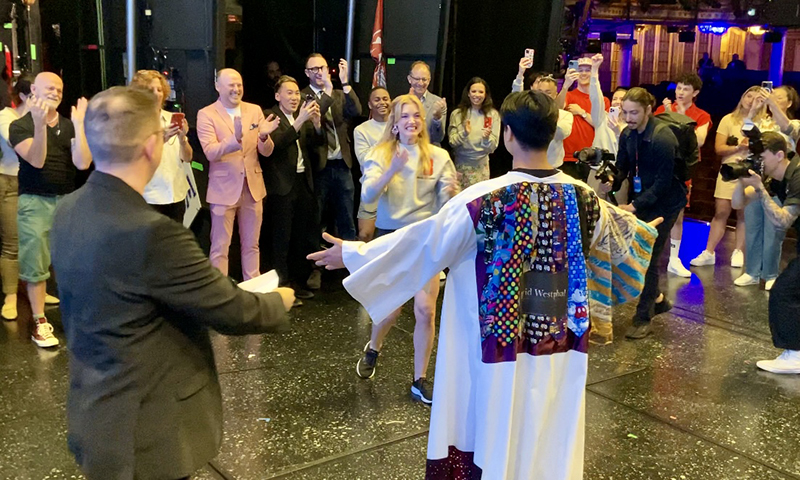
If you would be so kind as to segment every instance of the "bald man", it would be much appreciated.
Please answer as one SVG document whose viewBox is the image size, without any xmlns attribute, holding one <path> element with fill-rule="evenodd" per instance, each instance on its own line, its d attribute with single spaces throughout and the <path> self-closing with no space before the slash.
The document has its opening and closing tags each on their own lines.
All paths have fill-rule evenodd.
<svg viewBox="0 0 800 480">
<path fill-rule="evenodd" d="M 9 126 L 9 142 L 20 157 L 18 215 L 19 261 L 19 278 L 25 282 L 33 316 L 32 341 L 41 348 L 56 347 L 59 343 L 45 315 L 45 302 L 58 303 L 57 298 L 46 295 L 46 287 L 51 262 L 49 237 L 57 204 L 63 196 L 75 190 L 75 179 L 77 170 L 87 170 L 91 163 L 91 155 L 85 138 L 83 120 L 88 100 L 81 98 L 72 110 L 72 121 L 61 116 L 56 110 L 62 100 L 63 82 L 56 74 L 46 72 L 38 74 L 31 88 L 31 96 L 27 101 L 29 112 Z"/>
<path fill-rule="evenodd" d="M 241 75 L 234 69 L 224 69 L 219 72 L 215 85 L 219 97 L 217 101 L 199 111 L 197 118 L 197 133 L 204 152 L 209 162 L 207 201 L 210 205 L 212 224 L 210 258 L 211 264 L 227 276 L 229 261 L 228 256 L 235 218 L 238 217 L 242 272 L 245 280 L 258 276 L 260 262 L 259 241 L 263 210 L 263 200 L 267 194 L 258 155 L 270 156 L 275 146 L 269 135 L 278 127 L 279 119 L 273 115 L 265 119 L 260 106 L 242 101 L 243 84 Z"/>
</svg>

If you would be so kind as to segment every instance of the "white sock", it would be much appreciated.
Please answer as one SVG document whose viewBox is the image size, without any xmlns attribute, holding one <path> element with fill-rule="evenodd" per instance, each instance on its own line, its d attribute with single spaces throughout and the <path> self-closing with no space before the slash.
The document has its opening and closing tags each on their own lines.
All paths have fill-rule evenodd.
<svg viewBox="0 0 800 480">
<path fill-rule="evenodd" d="M 681 240 L 670 239 L 670 246 L 671 244 L 670 253 L 670 259 L 677 258 L 679 257 L 680 246 L 681 244 Z"/>
</svg>

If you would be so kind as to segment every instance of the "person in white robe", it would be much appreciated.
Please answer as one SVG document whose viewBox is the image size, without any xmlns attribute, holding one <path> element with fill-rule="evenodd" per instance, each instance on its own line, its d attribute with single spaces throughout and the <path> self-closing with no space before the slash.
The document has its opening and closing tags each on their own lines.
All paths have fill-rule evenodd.
<svg viewBox="0 0 800 480">
<path fill-rule="evenodd" d="M 449 201 L 438 214 L 368 243 L 344 242 L 326 234 L 333 247 L 308 257 L 328 269 L 347 268 L 350 273 L 343 286 L 375 318 L 383 318 L 409 299 L 441 269 L 450 267 L 442 311 L 436 367 L 436 383 L 429 434 L 426 479 L 541 480 L 579 480 L 583 473 L 585 384 L 587 375 L 587 348 L 593 310 L 598 306 L 607 307 L 635 299 L 641 289 L 660 218 L 646 225 L 633 215 L 600 200 L 587 185 L 549 166 L 546 151 L 555 132 L 558 115 L 554 100 L 540 92 L 511 93 L 502 106 L 504 144 L 513 157 L 513 172 L 472 186 Z"/>
</svg>

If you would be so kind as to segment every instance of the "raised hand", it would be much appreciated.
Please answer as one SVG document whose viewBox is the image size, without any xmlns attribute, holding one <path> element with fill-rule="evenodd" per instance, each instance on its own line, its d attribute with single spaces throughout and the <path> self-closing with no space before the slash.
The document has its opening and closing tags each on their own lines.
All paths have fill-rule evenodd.
<svg viewBox="0 0 800 480">
<path fill-rule="evenodd" d="M 522 57 L 520 60 L 519 64 L 518 77 L 522 77 L 527 69 L 531 68 L 533 63 L 532 59 L 531 59 L 527 57 Z"/>
<path fill-rule="evenodd" d="M 242 142 L 243 134 L 243 130 L 241 117 L 239 116 L 235 116 L 233 121 L 234 125 L 234 129 L 235 137 L 238 142 Z"/>
<path fill-rule="evenodd" d="M 391 164 L 391 170 L 396 173 L 400 172 L 405 166 L 408 163 L 409 157 L 408 151 L 402 147 L 398 146 L 396 151 L 392 159 Z"/>
<path fill-rule="evenodd" d="M 339 70 L 339 78 L 342 84 L 348 84 L 348 75 L 349 71 L 347 61 L 344 59 L 340 59 L 338 66 Z"/>
<path fill-rule="evenodd" d="M 491 127 L 487 127 L 482 129 L 482 138 L 485 140 L 489 139 L 491 135 L 492 131 Z"/>
<path fill-rule="evenodd" d="M 319 110 L 319 106 L 316 101 L 311 101 L 303 104 L 299 110 L 298 115 L 294 122 L 298 125 L 301 125 L 310 119 L 313 119 L 313 115 L 319 116 L 320 112 Z"/>
<path fill-rule="evenodd" d="M 185 140 L 185 139 L 188 134 L 189 130 L 188 123 L 184 117 L 181 124 L 178 132 L 179 138 L 181 141 Z"/>
<path fill-rule="evenodd" d="M 270 114 L 269 116 L 261 121 L 259 125 L 259 137 L 262 142 L 266 140 L 268 136 L 278 128 L 280 122 L 280 118 L 274 114 Z"/>
<path fill-rule="evenodd" d="M 563 88 L 569 89 L 579 78 L 579 73 L 574 69 L 568 69 L 566 74 Z"/>
<path fill-rule="evenodd" d="M 433 118 L 437 120 L 441 119 L 446 108 L 446 101 L 443 99 L 441 99 L 435 103 L 432 113 Z"/>
<path fill-rule="evenodd" d="M 168 141 L 176 135 L 180 134 L 182 130 L 181 126 L 177 126 L 170 124 L 170 126 L 165 130 L 164 131 L 164 141 L 166 142 Z"/>
<path fill-rule="evenodd" d="M 667 97 L 665 97 L 662 102 L 662 106 L 663 105 L 665 109 L 669 109 L 672 104 L 672 101 Z"/>
<path fill-rule="evenodd" d="M 30 97 L 27 101 L 28 109 L 31 113 L 35 127 L 41 127 L 46 124 L 49 111 L 49 106 L 44 100 L 36 97 Z"/>
<path fill-rule="evenodd" d="M 74 125 L 82 125 L 84 121 L 85 115 L 88 105 L 88 100 L 84 97 L 78 98 L 78 100 L 76 105 L 71 108 L 71 119 Z"/>
<path fill-rule="evenodd" d="M 591 57 L 592 66 L 592 70 L 597 71 L 598 71 L 604 60 L 604 58 L 602 54 L 598 53 Z"/>
</svg>

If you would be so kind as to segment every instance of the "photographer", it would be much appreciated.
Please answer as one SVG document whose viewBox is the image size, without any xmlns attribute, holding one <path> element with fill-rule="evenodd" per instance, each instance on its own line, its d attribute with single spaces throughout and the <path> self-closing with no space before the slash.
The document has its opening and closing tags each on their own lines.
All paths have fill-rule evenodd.
<svg viewBox="0 0 800 480">
<path fill-rule="evenodd" d="M 653 248 L 652 259 L 646 273 L 645 282 L 632 325 L 626 333 L 626 338 L 637 339 L 646 337 L 650 332 L 651 317 L 670 310 L 671 304 L 659 290 L 659 257 L 668 240 L 670 231 L 679 213 L 686 203 L 686 188 L 675 173 L 675 163 L 679 147 L 678 140 L 667 125 L 653 117 L 652 111 L 655 100 L 646 90 L 637 87 L 628 91 L 623 99 L 621 114 L 628 128 L 623 131 L 620 137 L 617 161 L 618 177 L 612 179 L 617 191 L 623 179 L 628 178 L 632 187 L 629 196 L 631 203 L 619 207 L 633 213 L 644 222 L 663 216 L 664 222 L 657 227 L 658 235 Z M 608 192 L 612 190 L 612 181 L 600 185 L 601 191 Z"/>
<path fill-rule="evenodd" d="M 761 137 L 764 150 L 760 157 L 763 163 L 763 173 L 778 182 L 774 185 L 776 198 L 771 197 L 758 174 L 750 170 L 750 176 L 739 178 L 732 200 L 734 206 L 755 202 L 761 205 L 769 222 L 779 231 L 784 231 L 792 226 L 800 233 L 800 159 L 796 156 L 789 161 L 787 154 L 789 144 L 784 136 L 776 132 L 766 132 Z M 800 374 L 800 327 L 797 314 L 800 309 L 800 291 L 796 287 L 800 279 L 800 257 L 794 259 L 774 283 L 770 296 L 769 307 L 769 322 L 774 346 L 785 350 L 780 356 L 773 360 L 764 360 L 757 362 L 758 368 L 774 373 L 783 374 Z M 798 243 L 798 253 L 800 253 L 800 243 Z"/>
</svg>

